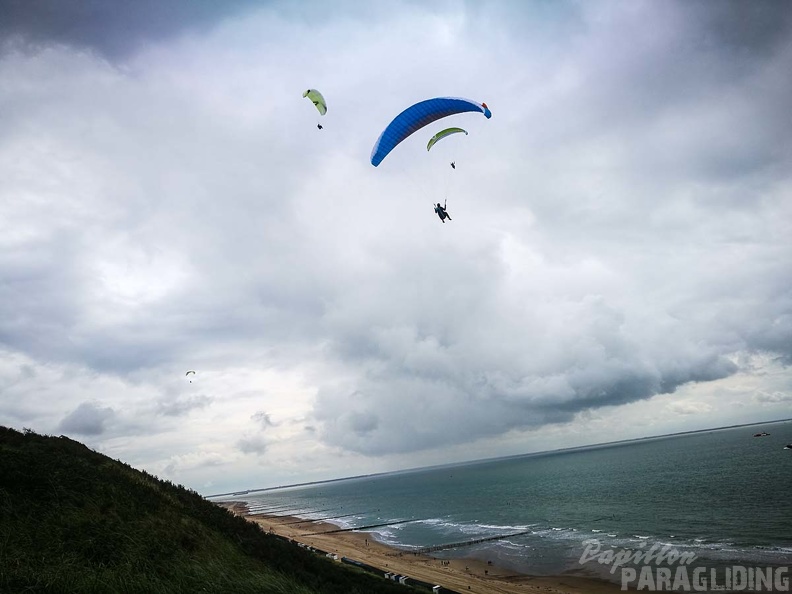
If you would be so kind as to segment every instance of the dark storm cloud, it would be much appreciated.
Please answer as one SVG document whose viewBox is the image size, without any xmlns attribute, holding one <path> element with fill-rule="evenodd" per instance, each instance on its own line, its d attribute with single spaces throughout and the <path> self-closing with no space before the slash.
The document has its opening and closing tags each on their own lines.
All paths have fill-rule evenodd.
<svg viewBox="0 0 792 594">
<path fill-rule="evenodd" d="M 716 46 L 729 53 L 731 58 L 739 58 L 748 55 L 759 58 L 765 57 L 773 53 L 779 44 L 789 43 L 789 35 L 792 30 L 792 6 L 782 0 L 760 0 L 749 2 L 730 0 L 722 2 L 712 2 L 705 0 L 684 1 L 680 0 L 676 4 L 678 9 L 690 15 L 700 29 L 699 41 L 703 47 Z"/>
<path fill-rule="evenodd" d="M 581 412 L 602 407 L 621 405 L 669 393 L 690 382 L 705 382 L 730 376 L 738 367 L 718 354 L 693 353 L 680 357 L 679 353 L 688 347 L 653 353 L 650 346 L 620 336 L 620 322 L 599 329 L 599 337 L 589 344 L 575 344 L 590 339 L 591 331 L 581 328 L 580 334 L 536 336 L 536 340 L 556 342 L 548 351 L 536 345 L 531 337 L 519 338 L 519 328 L 525 324 L 525 319 L 513 318 L 516 333 L 497 328 L 492 331 L 515 350 L 499 352 L 496 358 L 487 356 L 484 345 L 476 345 L 473 337 L 479 330 L 468 319 L 464 335 L 444 346 L 437 342 L 427 348 L 426 340 L 414 337 L 396 345 L 379 337 L 378 354 L 355 358 L 349 368 L 365 368 L 352 394 L 334 393 L 326 388 L 319 391 L 316 412 L 324 427 L 323 436 L 329 443 L 368 455 L 415 451 L 500 435 L 512 429 L 524 430 L 572 420 Z M 581 317 L 597 316 L 596 306 Z M 530 363 L 530 359 L 544 360 L 542 364 Z M 468 317 L 478 317 L 477 312 L 468 312 Z"/>
<path fill-rule="evenodd" d="M 62 419 L 59 425 L 59 430 L 68 433 L 89 436 L 96 436 L 101 435 L 106 431 L 108 422 L 115 418 L 116 414 L 112 408 L 108 407 L 103 407 L 95 403 L 85 402 L 78 406 L 75 410 Z"/>
<path fill-rule="evenodd" d="M 630 173 L 642 175 L 650 167 L 659 183 L 681 174 L 711 181 L 732 180 L 786 164 L 790 155 L 788 139 L 792 124 L 784 112 L 792 96 L 792 80 L 783 74 L 792 56 L 792 5 L 781 2 L 680 2 L 658 3 L 646 2 L 635 5 L 642 10 L 618 10 L 619 3 L 590 4 L 582 8 L 591 12 L 590 30 L 574 39 L 581 54 L 573 65 L 561 60 L 548 75 L 552 78 L 571 76 L 577 90 L 552 108 L 554 114 L 563 114 L 563 122 L 551 129 L 554 136 L 561 132 L 564 145 L 575 135 L 579 140 L 609 137 L 617 140 L 629 153 Z"/>
<path fill-rule="evenodd" d="M 249 0 L 227 0 L 220 2 L 201 0 L 136 0 L 132 2 L 121 0 L 0 0 L 0 40 L 17 40 L 31 44 L 62 44 L 93 50 L 110 59 L 122 58 L 146 43 L 160 41 L 190 31 L 197 32 L 211 28 L 224 18 L 242 13 L 258 4 Z"/>
</svg>

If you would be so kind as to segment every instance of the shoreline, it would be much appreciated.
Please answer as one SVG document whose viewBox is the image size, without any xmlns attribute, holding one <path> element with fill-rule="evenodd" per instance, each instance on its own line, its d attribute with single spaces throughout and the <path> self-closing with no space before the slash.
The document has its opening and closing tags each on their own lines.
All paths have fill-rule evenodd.
<svg viewBox="0 0 792 594">
<path fill-rule="evenodd" d="M 492 563 L 473 558 L 441 559 L 430 555 L 410 552 L 381 543 L 365 532 L 351 531 L 338 532 L 339 527 L 332 523 L 287 516 L 260 514 L 249 516 L 247 505 L 242 502 L 215 502 L 230 511 L 260 526 L 264 531 L 331 553 L 379 568 L 383 573 L 392 572 L 460 592 L 470 592 L 476 594 L 513 594 L 529 592 L 542 592 L 546 594 L 613 594 L 621 591 L 617 584 L 594 578 L 575 576 L 533 576 L 507 569 Z M 335 531 L 327 534 L 317 534 L 325 531 Z"/>
</svg>

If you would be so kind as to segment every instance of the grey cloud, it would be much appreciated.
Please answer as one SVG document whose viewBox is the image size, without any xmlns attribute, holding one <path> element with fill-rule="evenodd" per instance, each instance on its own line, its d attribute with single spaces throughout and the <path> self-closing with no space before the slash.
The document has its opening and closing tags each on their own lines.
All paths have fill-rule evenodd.
<svg viewBox="0 0 792 594">
<path fill-rule="evenodd" d="M 89 436 L 95 436 L 102 435 L 106 431 L 108 422 L 112 421 L 116 415 L 115 411 L 109 407 L 103 407 L 95 403 L 85 402 L 79 405 L 75 410 L 62 419 L 59 425 L 59 430 L 68 433 L 74 433 Z"/>
<path fill-rule="evenodd" d="M 359 436 L 364 436 L 377 429 L 381 421 L 376 414 L 369 412 L 354 412 L 346 415 L 341 415 L 341 424 Z"/>
<path fill-rule="evenodd" d="M 569 422 L 578 414 L 595 408 L 625 404 L 669 392 L 691 381 L 706 381 L 726 377 L 735 371 L 733 364 L 719 358 L 700 361 L 698 368 L 691 362 L 683 375 L 675 367 L 667 371 L 619 363 L 603 366 L 592 363 L 591 367 L 559 367 L 552 376 L 508 376 L 497 368 L 485 370 L 479 365 L 474 370 L 484 377 L 474 377 L 463 363 L 457 363 L 456 372 L 441 378 L 420 378 L 406 371 L 399 375 L 383 361 L 379 362 L 380 371 L 360 381 L 356 398 L 321 390 L 316 413 L 323 426 L 322 438 L 329 443 L 368 455 L 415 451 L 499 435 L 514 429 L 531 429 L 550 423 Z"/>
<path fill-rule="evenodd" d="M 741 178 L 758 174 L 769 168 L 783 168 L 790 158 L 788 139 L 792 126 L 782 107 L 792 101 L 792 82 L 781 73 L 792 58 L 792 9 L 777 2 L 760 2 L 756 9 L 743 2 L 725 2 L 711 11 L 711 3 L 681 2 L 655 3 L 640 3 L 641 10 L 625 11 L 615 4 L 584 5 L 582 10 L 588 16 L 586 33 L 573 37 L 576 49 L 573 60 L 562 59 L 550 65 L 546 83 L 540 87 L 539 96 L 547 97 L 534 108 L 539 123 L 532 131 L 550 151 L 559 142 L 567 155 L 575 143 L 584 151 L 597 150 L 611 143 L 631 164 L 621 174 L 636 185 L 633 190 L 636 200 L 651 196 L 640 180 L 650 171 L 653 183 L 662 187 L 680 175 L 708 181 Z M 766 31 L 773 42 L 753 44 Z M 557 97 L 554 88 L 559 85 L 564 93 Z M 745 90 L 763 88 L 760 94 Z"/>
<path fill-rule="evenodd" d="M 271 419 L 270 414 L 263 411 L 259 411 L 252 415 L 250 419 L 258 424 L 264 429 L 275 426 L 275 423 Z"/>
<path fill-rule="evenodd" d="M 699 42 L 703 45 L 712 45 L 731 50 L 734 57 L 740 58 L 747 54 L 759 58 L 765 57 L 775 51 L 778 45 L 788 43 L 790 30 L 792 32 L 792 9 L 787 3 L 774 0 L 759 0 L 755 2 L 744 2 L 737 0 L 714 3 L 678 1 L 677 7 L 691 16 L 702 31 Z"/>
<path fill-rule="evenodd" d="M 56 236 L 49 245 L 24 245 L 13 251 L 4 251 L 0 257 L 0 267 L 4 280 L 0 288 L 0 342 L 27 351 L 32 351 L 49 348 L 52 333 L 64 325 L 70 325 L 79 315 L 79 295 L 71 288 L 81 278 L 81 273 L 68 263 L 68 255 L 74 253 L 74 247 L 62 237 Z"/>
<path fill-rule="evenodd" d="M 206 334 L 215 334 L 215 343 L 261 338 L 257 328 L 267 324 L 275 341 L 297 327 L 305 324 L 303 307 L 310 313 L 317 299 L 290 252 L 291 236 L 280 229 L 290 226 L 287 203 L 280 199 L 297 180 L 282 183 L 267 176 L 243 176 L 245 187 L 235 187 L 233 201 L 215 199 L 228 191 L 228 179 L 238 180 L 239 156 L 210 157 L 214 167 L 224 162 L 227 174 L 208 176 L 197 193 L 192 186 L 194 174 L 184 175 L 174 163 L 155 154 L 145 137 L 156 128 L 182 147 L 165 148 L 166 153 L 185 155 L 185 166 L 192 171 L 208 171 L 201 147 L 197 153 L 181 143 L 199 129 L 202 141 L 213 147 L 224 144 L 204 127 L 215 118 L 167 117 L 170 124 L 181 121 L 181 132 L 161 128 L 151 117 L 128 119 L 137 101 L 126 96 L 127 80 L 113 76 L 94 86 L 90 96 L 73 86 L 67 72 L 55 77 L 75 107 L 59 114 L 18 91 L 3 98 L 18 111 L 13 119 L 21 128 L 36 127 L 41 108 L 50 115 L 44 140 L 17 150 L 7 144 L 18 138 L 13 134 L 4 137 L 0 162 L 4 183 L 0 191 L 10 210 L 7 220 L 39 220 L 38 233 L 14 235 L 0 257 L 0 267 L 4 281 L 0 286 L 0 341 L 37 358 L 84 362 L 98 370 L 122 373 L 162 364 Z M 229 247 L 222 227 L 228 224 L 237 227 L 237 241 L 231 247 L 261 251 L 261 233 L 282 256 L 243 276 L 227 266 L 228 253 L 221 267 L 211 267 L 218 241 Z M 185 279 L 184 286 L 133 311 L 128 306 L 145 301 L 138 294 L 168 278 L 191 272 L 181 255 L 184 248 L 200 263 L 203 249 L 209 254 L 205 270 L 213 269 L 212 287 Z M 97 158 L 95 116 L 119 130 L 106 153 L 107 161 Z M 102 66 L 78 55 L 71 64 L 78 79 L 94 68 L 108 74 Z M 135 272 L 149 277 L 131 294 L 114 297 L 112 284 L 136 283 Z M 187 246 L 181 228 L 204 233 L 205 241 L 194 249 Z M 189 209 L 161 202 L 183 191 L 190 192 Z M 65 140 L 73 124 L 82 131 L 72 143 Z M 227 294 L 241 296 L 234 307 L 228 308 Z M 283 282 L 264 282 L 276 272 Z M 194 148 L 205 146 L 190 139 L 185 142 Z M 107 319 L 113 319 L 114 331 L 107 332 Z M 280 151 L 275 161 L 289 153 Z M 166 264 L 158 271 L 158 260 Z"/>
<path fill-rule="evenodd" d="M 788 393 L 776 392 L 773 393 L 759 392 L 754 397 L 755 400 L 762 403 L 769 403 L 792 402 L 792 393 Z"/>
<path fill-rule="evenodd" d="M 265 439 L 260 436 L 246 436 L 239 440 L 236 445 L 237 449 L 246 454 L 252 454 L 261 455 L 266 452 L 268 445 Z"/>
<path fill-rule="evenodd" d="M 188 0 L 171 0 L 164 2 L 153 0 L 139 0 L 135 2 L 120 0 L 38 0 L 31 2 L 24 0 L 1 0 L 0 11 L 4 18 L 0 21 L 0 39 L 18 37 L 24 42 L 36 44 L 65 44 L 94 50 L 110 58 L 120 58 L 137 49 L 146 42 L 161 41 L 188 31 L 195 32 L 208 29 L 222 19 L 251 9 L 256 3 L 246 0 L 230 0 L 220 3 L 195 2 Z"/>
<path fill-rule="evenodd" d="M 700 345 L 698 336 L 712 335 L 712 328 L 693 328 L 663 319 L 635 324 L 632 320 L 642 306 L 616 307 L 603 297 L 587 296 L 578 301 L 563 300 L 525 308 L 518 295 L 510 295 L 507 287 L 508 273 L 493 260 L 492 265 L 479 268 L 470 263 L 445 261 L 444 269 L 431 278 L 431 264 L 422 264 L 423 256 L 402 250 L 401 261 L 425 282 L 426 295 L 409 293 L 416 289 L 407 283 L 401 299 L 388 299 L 386 287 L 401 285 L 395 278 L 380 285 L 381 294 L 370 294 L 367 283 L 357 287 L 361 300 L 382 304 L 373 310 L 349 295 L 349 301 L 329 309 L 327 320 L 333 325 L 333 335 L 350 339 L 337 343 L 336 353 L 356 380 L 344 388 L 319 390 L 315 413 L 323 428 L 322 437 L 330 444 L 373 455 L 418 450 L 494 436 L 513 430 L 570 421 L 579 413 L 604 406 L 616 406 L 674 391 L 684 384 L 725 378 L 738 370 L 719 350 L 721 345 Z M 471 300 L 432 299 L 431 295 L 467 294 Z"/>
<path fill-rule="evenodd" d="M 166 416 L 183 416 L 188 414 L 192 411 L 202 409 L 212 404 L 213 398 L 203 395 L 198 395 L 191 397 L 182 399 L 178 399 L 168 402 L 160 402 L 157 407 L 158 412 Z"/>
<path fill-rule="evenodd" d="M 748 336 L 748 344 L 754 349 L 761 352 L 768 352 L 777 354 L 780 361 L 785 365 L 792 365 L 792 304 L 788 304 L 785 311 L 779 311 L 777 316 L 768 315 L 762 319 L 757 321 L 757 323 Z"/>
</svg>

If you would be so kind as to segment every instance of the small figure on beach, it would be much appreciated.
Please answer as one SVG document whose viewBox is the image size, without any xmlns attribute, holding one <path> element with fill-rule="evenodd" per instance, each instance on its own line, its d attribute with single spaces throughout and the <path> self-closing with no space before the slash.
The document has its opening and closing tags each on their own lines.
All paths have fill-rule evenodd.
<svg viewBox="0 0 792 594">
<path fill-rule="evenodd" d="M 439 201 L 434 208 L 434 210 L 438 215 L 444 224 L 446 217 L 448 220 L 452 220 L 446 211 L 446 206 L 441 206 Z"/>
</svg>

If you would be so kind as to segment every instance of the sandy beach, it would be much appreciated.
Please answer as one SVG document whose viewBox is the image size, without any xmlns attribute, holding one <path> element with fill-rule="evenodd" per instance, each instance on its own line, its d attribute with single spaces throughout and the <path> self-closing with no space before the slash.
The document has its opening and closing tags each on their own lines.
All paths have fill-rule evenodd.
<svg viewBox="0 0 792 594">
<path fill-rule="evenodd" d="M 222 504 L 232 511 L 261 526 L 263 530 L 286 537 L 307 545 L 380 568 L 385 572 L 391 572 L 415 578 L 461 592 L 484 594 L 508 594 L 532 592 L 567 594 L 592 593 L 613 594 L 621 590 L 617 585 L 594 579 L 571 576 L 547 577 L 534 577 L 501 568 L 476 559 L 463 559 L 443 560 L 424 555 L 401 551 L 378 542 L 364 532 L 335 532 L 328 534 L 315 534 L 338 529 L 337 525 L 321 522 L 314 522 L 290 516 L 247 515 L 247 507 L 242 503 Z"/>
</svg>

